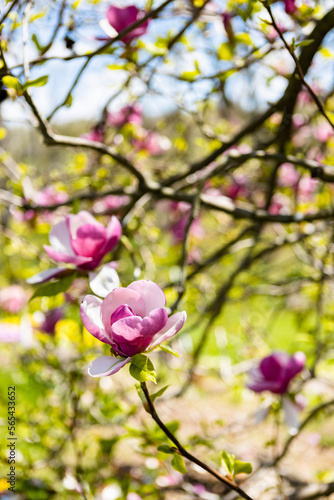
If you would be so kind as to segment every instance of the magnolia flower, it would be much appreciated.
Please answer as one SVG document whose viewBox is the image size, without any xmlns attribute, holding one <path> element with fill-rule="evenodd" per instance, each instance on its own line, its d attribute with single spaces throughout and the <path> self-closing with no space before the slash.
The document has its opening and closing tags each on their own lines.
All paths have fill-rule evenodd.
<svg viewBox="0 0 334 500">
<path fill-rule="evenodd" d="M 162 290 L 153 281 L 140 280 L 132 283 L 126 288 L 119 287 L 110 292 L 103 301 L 95 296 L 89 295 L 84 297 L 80 309 L 81 317 L 84 325 L 89 332 L 100 341 L 110 345 L 112 352 L 115 356 L 103 356 L 98 358 L 91 363 L 88 370 L 89 374 L 94 377 L 108 376 L 117 372 L 130 361 L 133 356 L 153 349 L 169 338 L 175 335 L 184 325 L 186 318 L 186 312 L 177 313 L 168 318 L 168 314 L 165 307 L 166 299 Z"/>
<path fill-rule="evenodd" d="M 110 6 L 106 13 L 107 20 L 113 30 L 115 30 L 115 34 L 113 34 L 102 25 L 106 32 L 113 37 L 124 30 L 137 21 L 140 20 L 143 15 L 136 6 L 132 5 L 127 7 L 121 8 L 114 6 Z M 130 43 L 134 39 L 139 37 L 145 34 L 148 26 L 149 20 L 147 20 L 139 26 L 135 28 L 120 39 L 126 44 Z"/>
<path fill-rule="evenodd" d="M 170 149 L 171 145 L 171 141 L 166 136 L 162 136 L 155 132 L 148 131 L 144 129 L 141 129 L 139 135 L 140 136 L 133 140 L 134 147 L 138 150 L 145 150 L 152 155 L 157 156 L 163 154 Z"/>
<path fill-rule="evenodd" d="M 135 103 L 131 105 L 126 106 L 113 113 L 109 112 L 107 113 L 106 122 L 107 126 L 112 126 L 120 128 L 129 122 L 139 126 L 142 125 L 143 120 L 142 115 L 142 111 L 141 106 Z"/>
<path fill-rule="evenodd" d="M 304 352 L 298 352 L 291 356 L 283 352 L 275 352 L 270 355 L 262 359 L 258 367 L 251 370 L 250 373 L 251 380 L 247 385 L 249 389 L 253 390 L 255 392 L 269 391 L 276 394 L 283 394 L 287 392 L 290 382 L 298 373 L 302 371 L 305 365 L 306 358 Z"/>
<path fill-rule="evenodd" d="M 292 13 L 296 12 L 297 8 L 295 4 L 295 0 L 284 0 L 285 8 L 285 12 L 288 14 L 294 14 Z"/>
<path fill-rule="evenodd" d="M 27 303 L 28 299 L 27 292 L 19 285 L 11 285 L 11 286 L 4 288 L 0 292 L 0 308 L 10 313 L 15 314 L 21 311 Z"/>
<path fill-rule="evenodd" d="M 103 127 L 100 125 L 98 125 L 93 128 L 87 133 L 82 135 L 82 138 L 96 142 L 104 143 L 104 134 Z"/>
<path fill-rule="evenodd" d="M 58 262 L 71 263 L 82 269 L 92 270 L 98 266 L 105 255 L 113 249 L 119 240 L 121 235 L 121 225 L 117 218 L 113 216 L 106 228 L 94 218 L 91 214 L 86 211 L 82 211 L 77 214 L 68 216 L 53 227 L 49 235 L 51 246 L 44 246 L 46 252 L 52 259 Z"/>
<path fill-rule="evenodd" d="M 45 313 L 43 320 L 39 326 L 39 329 L 46 333 L 50 335 L 54 335 L 55 331 L 56 324 L 63 318 L 64 314 L 63 307 L 60 307 L 52 309 Z"/>
</svg>

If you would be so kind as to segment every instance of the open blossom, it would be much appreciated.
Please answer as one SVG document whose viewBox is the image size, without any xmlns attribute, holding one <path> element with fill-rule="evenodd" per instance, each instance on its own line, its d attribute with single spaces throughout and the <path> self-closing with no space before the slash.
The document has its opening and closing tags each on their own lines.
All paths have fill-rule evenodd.
<svg viewBox="0 0 334 500">
<path fill-rule="evenodd" d="M 120 128 L 129 122 L 139 126 L 141 126 L 143 121 L 142 113 L 142 109 L 140 105 L 136 103 L 126 106 L 113 113 L 109 112 L 107 113 L 106 122 L 107 126 L 112 126 Z"/>
<path fill-rule="evenodd" d="M 122 8 L 111 5 L 107 11 L 106 17 L 110 25 L 118 34 L 140 19 L 143 15 L 136 6 L 132 5 Z M 140 37 L 146 33 L 149 22 L 148 19 L 139 26 L 135 28 L 125 35 L 121 40 L 126 44 L 130 43 L 134 39 Z"/>
<path fill-rule="evenodd" d="M 77 214 L 68 216 L 53 227 L 49 235 L 49 238 L 51 246 L 44 246 L 46 252 L 54 261 L 73 264 L 82 269 L 92 270 L 98 266 L 105 255 L 113 249 L 119 240 L 121 235 L 121 225 L 117 218 L 113 216 L 106 228 L 100 223 L 87 211 L 82 211 Z"/>
<path fill-rule="evenodd" d="M 292 357 L 283 352 L 275 352 L 270 355 L 262 359 L 258 367 L 250 371 L 250 382 L 247 384 L 248 388 L 256 392 L 269 391 L 276 394 L 283 394 L 287 392 L 290 382 L 296 375 L 302 371 L 305 365 L 306 358 L 304 352 L 296 352 Z"/>
<path fill-rule="evenodd" d="M 21 311 L 28 302 L 28 297 L 26 291 L 19 285 L 11 285 L 11 286 L 4 288 L 0 292 L 0 308 L 10 313 L 15 314 Z"/>
<path fill-rule="evenodd" d="M 119 287 L 110 292 L 103 301 L 95 296 L 89 295 L 84 297 L 80 309 L 82 321 L 89 332 L 100 341 L 110 345 L 113 352 L 116 356 L 102 356 L 93 361 L 89 367 L 89 375 L 96 377 L 113 375 L 129 362 L 134 355 L 153 349 L 163 342 L 176 334 L 184 325 L 186 318 L 186 312 L 180 312 L 168 317 L 165 294 L 153 281 L 140 280 L 132 283 L 127 288 Z"/>
</svg>

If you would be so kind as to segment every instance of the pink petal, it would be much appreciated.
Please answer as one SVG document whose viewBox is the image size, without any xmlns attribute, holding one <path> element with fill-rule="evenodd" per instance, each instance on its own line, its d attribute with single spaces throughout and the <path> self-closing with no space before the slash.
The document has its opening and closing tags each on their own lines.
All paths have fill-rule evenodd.
<svg viewBox="0 0 334 500">
<path fill-rule="evenodd" d="M 80 312 L 83 323 L 87 330 L 96 338 L 101 341 L 105 343 L 111 344 L 110 340 L 109 340 L 103 325 L 101 318 L 101 310 L 102 300 L 92 295 L 87 295 L 89 296 L 84 297 L 80 306 Z"/>
<path fill-rule="evenodd" d="M 72 254 L 66 254 L 56 250 L 50 246 L 44 245 L 44 248 L 47 254 L 54 260 L 58 262 L 71 263 L 77 266 L 79 266 L 87 263 L 91 261 L 92 259 L 88 257 L 84 257 L 76 256 L 75 254 L 71 255 Z"/>
<path fill-rule="evenodd" d="M 66 218 L 56 224 L 51 230 L 49 236 L 49 240 L 52 248 L 56 251 L 63 254 L 75 256 L 75 254 L 72 248 L 71 243 L 70 233 L 69 233 L 67 220 Z"/>
<path fill-rule="evenodd" d="M 186 321 L 187 315 L 185 311 L 179 312 L 169 317 L 165 326 L 155 337 L 154 341 L 149 347 L 151 350 L 157 346 L 173 336 L 180 331 Z"/>
<path fill-rule="evenodd" d="M 146 307 L 146 311 L 144 315 L 148 315 L 152 310 L 159 308 L 164 308 L 166 304 L 166 299 L 164 293 L 159 286 L 155 283 L 151 281 L 145 280 L 139 280 L 130 284 L 127 289 L 135 290 L 143 299 L 145 303 Z"/>
<path fill-rule="evenodd" d="M 130 307 L 126 305 L 122 305 L 117 308 L 111 316 L 110 321 L 111 325 L 116 322 L 127 317 L 135 316 L 133 312 Z"/>
<path fill-rule="evenodd" d="M 117 308 L 123 305 L 128 305 L 132 310 L 135 314 L 142 317 L 145 316 L 145 303 L 141 296 L 135 291 L 128 288 L 124 288 L 120 287 L 115 289 L 108 294 L 102 303 L 101 312 L 102 321 L 107 333 L 110 329 L 110 318 Z"/>
<path fill-rule="evenodd" d="M 110 24 L 117 32 L 121 32 L 128 26 L 132 24 L 136 21 L 139 10 L 136 6 L 129 6 L 125 8 L 119 8 L 115 6 L 111 6 L 107 12 L 107 18 Z"/>
<path fill-rule="evenodd" d="M 106 247 L 105 253 L 109 252 L 118 242 L 121 236 L 122 232 L 122 228 L 121 224 L 118 219 L 114 216 L 112 216 L 107 226 L 106 231 L 107 246 Z"/>
<path fill-rule="evenodd" d="M 89 375 L 93 377 L 97 377 L 108 376 L 113 374 L 117 372 L 130 361 L 131 357 L 125 358 L 116 358 L 109 356 L 103 356 L 96 359 L 89 365 L 88 370 Z"/>
<path fill-rule="evenodd" d="M 78 228 L 76 234 L 75 238 L 72 238 L 71 244 L 73 249 L 76 254 L 81 256 L 94 258 L 100 252 L 101 248 L 105 245 L 106 239 L 106 229 L 101 224 L 101 226 L 90 224 L 84 224 Z"/>
<path fill-rule="evenodd" d="M 111 336 L 118 352 L 128 356 L 133 356 L 138 353 L 142 352 L 149 346 L 153 336 L 163 328 L 167 321 L 167 313 L 166 309 L 162 308 L 151 312 L 149 317 L 142 318 L 138 316 L 133 316 L 121 319 L 111 326 Z"/>
<path fill-rule="evenodd" d="M 72 214 L 67 217 L 67 222 L 71 239 L 76 238 L 77 232 L 80 227 L 87 224 L 96 226 L 100 228 L 105 226 L 100 223 L 87 211 L 81 211 L 77 214 Z"/>
</svg>

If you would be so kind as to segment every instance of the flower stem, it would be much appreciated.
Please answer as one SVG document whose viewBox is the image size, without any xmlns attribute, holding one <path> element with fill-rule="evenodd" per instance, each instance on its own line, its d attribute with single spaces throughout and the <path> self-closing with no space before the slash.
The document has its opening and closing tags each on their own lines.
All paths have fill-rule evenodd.
<svg viewBox="0 0 334 500">
<path fill-rule="evenodd" d="M 174 435 L 166 426 L 161 420 L 159 416 L 151 399 L 146 383 L 142 381 L 141 386 L 144 393 L 147 404 L 145 407 L 146 411 L 150 414 L 159 427 L 174 444 L 182 456 L 203 469 L 213 476 L 232 490 L 236 491 L 241 497 L 247 500 L 254 500 L 246 493 L 233 481 L 222 475 L 217 471 L 212 468 L 194 456 L 185 449 Z"/>
</svg>

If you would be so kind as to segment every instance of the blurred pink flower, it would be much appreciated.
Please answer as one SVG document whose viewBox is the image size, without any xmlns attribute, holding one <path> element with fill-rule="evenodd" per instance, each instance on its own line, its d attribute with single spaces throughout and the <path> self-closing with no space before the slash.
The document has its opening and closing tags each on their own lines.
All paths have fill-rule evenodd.
<svg viewBox="0 0 334 500">
<path fill-rule="evenodd" d="M 9 343 L 19 343 L 21 340 L 21 328 L 20 324 L 14 324 L 7 322 L 0 322 L 0 342 Z"/>
<path fill-rule="evenodd" d="M 28 296 L 26 291 L 19 285 L 11 285 L 11 286 L 4 288 L 0 291 L 0 306 L 3 310 L 13 314 L 17 314 L 19 312 L 24 308 L 28 301 Z"/>
<path fill-rule="evenodd" d="M 46 252 L 54 261 L 73 264 L 79 268 L 91 270 L 97 267 L 100 263 L 103 257 L 115 247 L 119 240 L 121 235 L 121 225 L 117 218 L 113 216 L 106 228 L 100 223 L 87 211 L 82 211 L 77 214 L 67 216 L 53 227 L 49 235 L 51 246 L 44 246 Z"/>
<path fill-rule="evenodd" d="M 89 375 L 96 377 L 112 375 L 118 371 L 130 361 L 132 356 L 152 349 L 173 336 L 183 327 L 186 319 L 186 312 L 180 312 L 168 317 L 165 294 L 153 281 L 140 280 L 132 283 L 126 288 L 119 287 L 110 292 L 103 301 L 95 296 L 89 295 L 84 297 L 80 309 L 81 317 L 84 325 L 89 332 L 100 341 L 110 345 L 117 357 L 103 356 L 93 361 L 89 367 Z"/>
<path fill-rule="evenodd" d="M 91 141 L 104 143 L 104 134 L 105 136 L 103 129 L 100 125 L 98 125 L 93 128 L 92 128 L 90 132 L 87 133 L 82 135 L 81 137 Z"/>
<path fill-rule="evenodd" d="M 319 183 L 317 180 L 305 175 L 303 176 L 302 176 L 298 185 L 298 200 L 304 202 L 306 202 L 310 201 L 315 192 L 317 187 Z"/>
<path fill-rule="evenodd" d="M 288 197 L 281 193 L 275 193 L 273 197 L 272 198 L 271 204 L 268 211 L 272 215 L 277 215 L 287 213 L 289 213 L 289 207 L 290 201 L 289 197 Z"/>
<path fill-rule="evenodd" d="M 316 139 L 323 143 L 326 143 L 333 135 L 333 129 L 329 123 L 327 122 L 321 122 L 315 130 L 314 135 Z"/>
<path fill-rule="evenodd" d="M 104 198 L 98 201 L 94 204 L 94 211 L 98 213 L 103 212 L 109 210 L 116 210 L 120 208 L 129 203 L 130 199 L 127 195 L 109 195 Z"/>
<path fill-rule="evenodd" d="M 115 127 L 120 128 L 129 122 L 141 127 L 143 119 L 142 114 L 142 107 L 136 103 L 131 105 L 126 106 L 117 111 L 112 113 L 110 112 L 107 113 L 106 122 L 107 126 L 111 126 Z"/>
<path fill-rule="evenodd" d="M 240 196 L 247 196 L 247 195 L 249 191 L 247 188 L 247 178 L 243 175 L 238 174 L 234 176 L 231 184 L 225 188 L 224 193 L 225 195 L 233 200 L 235 200 Z"/>
<path fill-rule="evenodd" d="M 294 14 L 292 13 L 296 12 L 297 8 L 295 4 L 295 0 L 284 0 L 285 8 L 285 12 L 288 14 Z"/>
<path fill-rule="evenodd" d="M 154 156 L 162 155 L 171 148 L 171 144 L 170 140 L 166 136 L 162 136 L 155 132 L 145 131 L 147 130 L 142 129 L 142 136 L 133 140 L 133 144 L 137 150 L 145 150 Z"/>
<path fill-rule="evenodd" d="M 289 384 L 294 377 L 303 370 L 306 360 L 305 354 L 302 352 L 298 352 L 291 356 L 283 352 L 275 352 L 270 355 L 262 359 L 258 367 L 250 370 L 250 380 L 247 387 L 255 392 L 269 391 L 276 394 L 283 394 L 288 391 Z"/>
<path fill-rule="evenodd" d="M 300 176 L 293 165 L 290 163 L 285 163 L 280 166 L 279 170 L 278 181 L 278 185 L 282 187 L 291 187 L 296 188 L 298 184 Z"/>
<path fill-rule="evenodd" d="M 44 319 L 39 326 L 39 329 L 44 332 L 52 336 L 55 332 L 55 327 L 58 321 L 59 321 L 63 318 L 64 314 L 63 308 L 62 307 L 58 307 L 50 310 L 44 315 Z"/>
<path fill-rule="evenodd" d="M 121 8 L 111 5 L 107 11 L 106 17 L 111 27 L 115 29 L 118 34 L 134 23 L 142 18 L 144 15 L 135 5 L 131 5 L 127 7 Z M 149 20 L 146 21 L 136 28 L 135 28 L 123 37 L 121 40 L 126 44 L 130 43 L 134 39 L 140 37 L 146 33 L 149 22 Z"/>
</svg>

